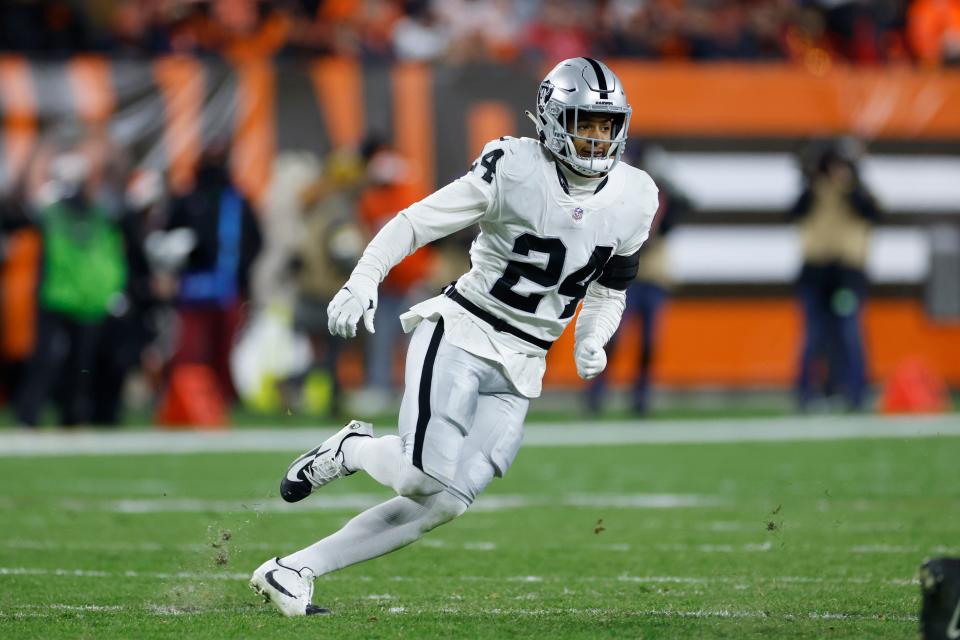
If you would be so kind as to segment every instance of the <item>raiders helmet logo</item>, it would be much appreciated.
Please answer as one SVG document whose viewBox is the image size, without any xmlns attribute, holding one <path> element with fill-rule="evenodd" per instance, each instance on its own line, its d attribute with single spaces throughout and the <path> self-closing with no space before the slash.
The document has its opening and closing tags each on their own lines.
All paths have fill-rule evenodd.
<svg viewBox="0 0 960 640">
<path fill-rule="evenodd" d="M 542 114 L 544 110 L 544 105 L 548 102 L 554 90 L 552 83 L 544 81 L 540 86 L 538 92 L 538 99 L 537 101 L 539 110 Z"/>
</svg>

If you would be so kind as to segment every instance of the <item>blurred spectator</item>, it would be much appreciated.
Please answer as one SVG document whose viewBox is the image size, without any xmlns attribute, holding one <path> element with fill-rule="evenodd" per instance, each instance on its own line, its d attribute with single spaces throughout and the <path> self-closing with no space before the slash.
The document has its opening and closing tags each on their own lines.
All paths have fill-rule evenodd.
<svg viewBox="0 0 960 640">
<path fill-rule="evenodd" d="M 690 8 L 688 19 L 688 37 L 690 44 L 690 56 L 696 60 L 734 60 L 757 59 L 765 57 L 770 54 L 761 50 L 761 44 L 748 23 L 748 8 L 741 2 L 724 2 L 710 7 Z"/>
<path fill-rule="evenodd" d="M 691 203 L 669 178 L 669 161 L 664 150 L 657 147 L 650 147 L 645 150 L 640 166 L 649 173 L 659 187 L 660 204 L 648 239 L 640 249 L 640 260 L 637 279 L 628 287 L 624 319 L 633 316 L 640 333 L 640 348 L 637 353 L 637 372 L 632 386 L 629 406 L 631 413 L 644 416 L 649 410 L 650 371 L 656 350 L 658 326 L 662 308 L 668 297 L 671 279 L 668 267 L 665 238 L 690 211 Z M 608 375 L 605 371 L 591 383 L 587 390 L 586 399 L 588 413 L 597 414 L 602 411 Z M 621 323 L 620 327 L 605 347 L 610 356 L 615 350 L 625 328 L 632 325 Z"/>
<path fill-rule="evenodd" d="M 902 39 L 891 35 L 892 30 L 902 30 L 905 5 L 904 0 L 874 0 L 867 2 L 860 0 L 819 0 L 816 4 L 823 16 L 827 31 L 830 35 L 833 48 L 845 58 L 858 63 L 876 63 L 899 57 L 902 53 Z"/>
<path fill-rule="evenodd" d="M 272 55 L 281 49 L 286 43 L 291 26 L 288 15 L 272 3 L 261 3 L 254 0 L 213 0 L 212 22 L 214 26 L 212 48 L 234 59 L 254 58 Z"/>
<path fill-rule="evenodd" d="M 746 16 L 746 26 L 756 47 L 758 57 L 762 59 L 785 59 L 787 55 L 787 49 L 785 45 L 785 39 L 787 28 L 792 16 L 792 11 L 789 0 L 775 0 L 773 1 L 755 1 L 750 4 Z"/>
<path fill-rule="evenodd" d="M 352 44 L 355 39 L 355 34 L 348 21 L 353 17 L 354 2 L 328 2 L 324 0 L 300 0 L 292 3 L 290 30 L 288 35 L 286 52 L 293 54 L 330 54 L 338 51 L 337 43 L 338 37 Z M 342 52 L 355 50 L 355 46 L 347 45 Z"/>
<path fill-rule="evenodd" d="M 393 44 L 398 60 L 425 61 L 439 59 L 445 54 L 451 41 L 451 36 L 445 25 L 440 22 L 428 0 L 413 0 L 405 3 L 405 15 L 398 20 L 393 30 Z"/>
<path fill-rule="evenodd" d="M 449 47 L 447 51 L 447 59 L 455 61 L 478 60 L 509 61 L 518 54 L 519 23 L 511 0 L 447 0 L 443 2 L 433 2 L 434 11 L 440 20 L 439 29 L 449 34 Z"/>
<path fill-rule="evenodd" d="M 910 44 L 915 54 L 921 62 L 928 66 L 943 64 L 953 65 L 960 64 L 960 0 L 914 0 L 911 4 L 908 16 L 908 35 Z"/>
<path fill-rule="evenodd" d="M 559 0 L 542 4 L 540 12 L 532 23 L 528 25 L 524 39 L 525 54 L 537 61 L 548 61 L 561 60 L 586 54 L 591 51 L 590 28 L 596 17 L 593 11 L 571 0 Z"/>
<path fill-rule="evenodd" d="M 291 26 L 286 12 L 280 10 L 274 3 L 251 0 L 210 0 L 206 2 L 188 2 L 174 3 L 169 10 L 169 49 L 178 53 L 193 53 L 218 52 L 233 59 L 269 56 L 277 52 L 285 45 Z"/>
<path fill-rule="evenodd" d="M 125 384 L 128 374 L 143 364 L 149 373 L 157 368 L 144 361 L 144 352 L 158 335 L 158 323 L 154 315 L 161 301 L 157 295 L 153 273 L 145 252 L 145 242 L 148 232 L 153 229 L 164 203 L 163 178 L 156 172 L 142 172 L 135 175 L 123 192 L 118 225 L 123 236 L 128 275 L 125 289 L 118 297 L 104 323 L 104 339 L 100 339 L 97 351 L 93 389 L 92 423 L 104 425 L 117 425 L 122 417 Z"/>
<path fill-rule="evenodd" d="M 330 334 L 327 325 L 327 305 L 340 288 L 359 258 L 367 238 L 356 217 L 357 198 L 364 181 L 364 168 L 360 156 L 348 150 L 339 150 L 328 156 L 322 174 L 315 182 L 296 194 L 302 208 L 304 229 L 291 266 L 295 274 L 297 289 L 294 311 L 294 327 L 309 337 L 313 354 L 313 362 L 303 384 L 305 394 L 310 395 L 312 389 L 330 388 L 330 403 L 326 413 L 332 416 L 340 416 L 342 395 L 337 364 L 343 341 Z"/>
<path fill-rule="evenodd" d="M 404 337 L 399 317 L 409 306 L 409 299 L 429 275 L 432 258 L 431 248 L 423 247 L 394 268 L 381 285 L 374 332 L 366 341 L 366 399 L 370 406 L 382 406 L 390 397 L 394 388 L 395 351 L 403 346 Z M 389 221 L 400 211 L 417 200 L 418 190 L 412 181 L 411 170 L 406 160 L 386 144 L 376 140 L 368 140 L 364 145 L 363 156 L 366 160 L 366 174 L 367 184 L 360 196 L 358 207 L 358 216 L 365 233 L 361 248 Z"/>
<path fill-rule="evenodd" d="M 0 50 L 22 51 L 37 54 L 68 55 L 77 51 L 84 51 L 99 48 L 82 6 L 68 0 L 5 0 L 0 7 Z"/>
<path fill-rule="evenodd" d="M 105 22 L 105 27 L 109 34 L 108 41 L 111 52 L 121 55 L 146 55 L 170 52 L 170 45 L 168 27 L 163 18 L 173 13 L 169 7 L 165 8 L 163 4 L 144 0 L 126 0 L 115 4 L 112 12 Z"/>
<path fill-rule="evenodd" d="M 803 313 L 805 332 L 797 383 L 798 402 L 801 410 L 806 410 L 817 395 L 817 386 L 838 386 L 849 408 L 855 410 L 863 408 L 867 381 L 861 319 L 867 288 L 865 268 L 871 227 L 881 215 L 874 198 L 860 178 L 857 166 L 858 152 L 853 141 L 838 141 L 815 149 L 805 163 L 806 184 L 800 197 L 792 209 L 791 216 L 799 223 L 804 263 L 798 280 L 797 290 Z"/>
<path fill-rule="evenodd" d="M 355 54 L 363 59 L 375 61 L 387 61 L 393 58 L 392 40 L 391 35 L 393 30 L 402 14 L 402 10 L 398 3 L 387 0 L 368 0 L 358 3 L 361 9 L 352 25 L 356 30 L 358 36 L 356 40 L 358 47 Z"/>
<path fill-rule="evenodd" d="M 46 186 L 38 217 L 43 243 L 43 269 L 39 292 L 36 346 L 28 364 L 16 403 L 17 419 L 25 426 L 35 426 L 48 400 L 53 397 L 59 406 L 61 423 L 66 426 L 89 422 L 93 416 L 92 394 L 97 348 L 107 316 L 118 305 L 127 279 L 127 269 L 122 235 L 118 226 L 102 205 L 92 198 L 93 187 L 89 180 L 92 168 L 91 158 L 79 151 L 71 150 L 55 156 L 51 164 L 51 180 Z"/>
<path fill-rule="evenodd" d="M 655 0 L 650 2 L 622 2 L 613 4 L 605 17 L 607 38 L 601 42 L 612 55 L 645 58 L 675 58 L 685 56 L 688 48 L 682 41 L 681 28 L 684 14 L 674 3 Z"/>
<path fill-rule="evenodd" d="M 170 367 L 174 368 L 182 364 L 205 364 L 212 369 L 226 399 L 235 398 L 229 367 L 229 356 L 241 318 L 241 304 L 249 292 L 251 266 L 260 250 L 261 236 L 251 204 L 230 181 L 227 164 L 228 150 L 226 143 L 219 141 L 209 146 L 202 155 L 192 191 L 173 202 L 167 230 L 188 232 L 183 237 L 192 239 L 192 246 L 180 275 L 179 291 L 176 304 L 180 323 L 178 345 Z"/>
<path fill-rule="evenodd" d="M 785 46 L 788 58 L 792 61 L 802 65 L 808 70 L 816 75 L 824 75 L 830 68 L 838 56 L 829 37 L 823 15 L 819 12 L 812 8 L 806 8 L 797 12 L 793 21 L 786 27 Z"/>
</svg>

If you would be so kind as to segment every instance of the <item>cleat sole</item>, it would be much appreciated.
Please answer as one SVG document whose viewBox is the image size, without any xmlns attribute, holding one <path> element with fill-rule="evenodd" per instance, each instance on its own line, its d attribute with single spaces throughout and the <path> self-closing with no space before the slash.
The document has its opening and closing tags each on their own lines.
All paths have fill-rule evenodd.
<svg viewBox="0 0 960 640">
<path fill-rule="evenodd" d="M 306 612 L 306 616 L 315 615 L 330 615 L 333 613 L 330 609 L 311 604 L 307 605 Z"/>
</svg>

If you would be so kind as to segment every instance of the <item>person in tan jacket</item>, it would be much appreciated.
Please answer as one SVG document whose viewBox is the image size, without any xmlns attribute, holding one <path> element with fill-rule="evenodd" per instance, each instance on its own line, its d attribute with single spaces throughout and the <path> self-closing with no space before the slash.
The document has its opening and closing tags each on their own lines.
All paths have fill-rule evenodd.
<svg viewBox="0 0 960 640">
<path fill-rule="evenodd" d="M 880 213 L 874 198 L 859 176 L 854 155 L 844 143 L 836 142 L 817 150 L 807 168 L 805 188 L 789 215 L 798 222 L 803 261 L 797 284 L 797 292 L 803 313 L 805 333 L 796 385 L 799 408 L 805 411 L 816 396 L 818 383 L 829 394 L 836 388 L 842 395 L 848 407 L 853 410 L 862 409 L 867 385 L 861 316 L 867 289 L 866 262 L 872 228 Z"/>
<path fill-rule="evenodd" d="M 361 253 L 366 241 L 366 233 L 357 219 L 357 200 L 364 185 L 364 163 L 358 154 L 345 150 L 337 150 L 326 157 L 322 175 L 301 191 L 298 197 L 303 217 L 303 227 L 300 245 L 292 257 L 290 267 L 296 283 L 294 310 L 294 327 L 309 337 L 313 356 L 310 372 L 322 372 L 329 379 L 331 387 L 330 405 L 327 411 L 330 416 L 338 416 L 342 409 L 342 392 L 337 365 L 343 341 L 327 332 L 327 302 L 339 289 Z"/>
</svg>

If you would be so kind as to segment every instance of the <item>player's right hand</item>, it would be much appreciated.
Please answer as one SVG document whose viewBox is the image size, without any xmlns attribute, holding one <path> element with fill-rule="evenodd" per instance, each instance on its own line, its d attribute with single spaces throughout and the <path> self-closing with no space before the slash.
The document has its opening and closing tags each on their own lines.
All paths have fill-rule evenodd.
<svg viewBox="0 0 960 640">
<path fill-rule="evenodd" d="M 333 335 L 348 338 L 355 337 L 359 320 L 363 318 L 364 326 L 369 333 L 374 333 L 374 317 L 378 301 L 376 284 L 368 278 L 352 277 L 334 297 L 327 307 L 328 321 L 328 330 Z"/>
</svg>

